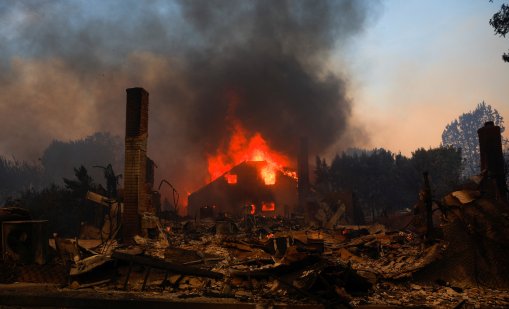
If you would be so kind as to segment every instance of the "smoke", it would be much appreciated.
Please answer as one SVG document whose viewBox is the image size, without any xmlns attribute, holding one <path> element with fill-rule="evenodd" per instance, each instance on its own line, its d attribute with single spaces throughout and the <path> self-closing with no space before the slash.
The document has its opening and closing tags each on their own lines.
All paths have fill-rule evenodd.
<svg viewBox="0 0 509 309">
<path fill-rule="evenodd" d="M 339 140 L 351 138 L 349 124 L 352 102 L 347 95 L 347 78 L 329 69 L 332 55 L 339 55 L 356 35 L 360 33 L 379 6 L 377 2 L 369 1 L 278 1 L 190 0 L 172 1 L 22 1 L 0 4 L 0 40 L 6 44 L 0 44 L 0 130 L 4 133 L 0 143 L 0 154 L 36 161 L 50 141 L 78 139 L 98 131 L 108 131 L 123 137 L 125 114 L 125 88 L 142 86 L 150 93 L 149 140 L 149 154 L 159 167 L 156 173 L 186 191 L 194 190 L 203 183 L 207 173 L 205 155 L 215 150 L 229 134 L 228 114 L 232 112 L 231 96 L 237 97 L 233 115 L 250 132 L 260 132 L 275 150 L 291 155 L 296 152 L 298 137 L 308 135 L 313 153 L 320 153 Z"/>
</svg>

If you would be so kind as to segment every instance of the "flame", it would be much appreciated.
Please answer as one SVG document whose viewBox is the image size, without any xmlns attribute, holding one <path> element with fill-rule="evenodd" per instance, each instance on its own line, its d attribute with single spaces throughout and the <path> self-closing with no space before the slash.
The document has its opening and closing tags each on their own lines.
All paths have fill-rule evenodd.
<svg viewBox="0 0 509 309">
<path fill-rule="evenodd" d="M 262 206 L 262 211 L 275 211 L 275 209 L 276 207 L 274 202 L 271 202 L 267 203 L 263 203 Z"/>
<path fill-rule="evenodd" d="M 237 182 L 237 175 L 235 174 L 226 174 L 225 176 L 228 184 L 236 184 Z"/>
<path fill-rule="evenodd" d="M 239 96 L 233 91 L 227 91 L 225 99 L 228 100 L 228 108 L 226 116 L 226 120 L 229 125 L 230 131 L 229 137 L 223 141 L 214 154 L 207 154 L 209 177 L 210 175 L 210 182 L 225 174 L 235 166 L 245 161 L 264 161 L 268 163 L 260 172 L 261 177 L 267 185 L 272 185 L 276 183 L 276 173 L 279 171 L 288 176 L 297 179 L 295 172 L 290 171 L 285 167 L 289 166 L 290 161 L 288 157 L 271 149 L 266 141 L 259 132 L 252 133 L 247 131 L 235 116 L 235 110 L 239 104 L 240 100 Z M 230 179 L 226 178 L 227 182 Z"/>
<path fill-rule="evenodd" d="M 261 175 L 266 185 L 274 185 L 276 182 L 276 171 L 273 166 L 269 165 L 267 165 L 267 166 L 261 169 Z"/>
<path fill-rule="evenodd" d="M 216 154 L 208 156 L 208 169 L 211 181 L 223 175 L 236 165 L 246 161 L 264 161 L 268 163 L 260 172 L 261 177 L 267 185 L 273 185 L 276 181 L 276 172 L 281 171 L 287 175 L 285 167 L 289 165 L 290 160 L 284 155 L 270 149 L 266 141 L 259 132 L 255 133 L 250 138 L 248 133 L 240 123 L 236 122 L 233 127 L 232 134 L 229 140 L 228 145 L 224 151 L 218 149 Z"/>
</svg>

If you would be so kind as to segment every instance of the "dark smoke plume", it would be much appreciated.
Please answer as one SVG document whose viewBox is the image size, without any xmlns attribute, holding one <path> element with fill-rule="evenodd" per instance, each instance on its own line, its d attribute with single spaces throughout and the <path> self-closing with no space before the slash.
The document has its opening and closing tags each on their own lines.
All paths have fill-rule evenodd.
<svg viewBox="0 0 509 309">
<path fill-rule="evenodd" d="M 78 139 L 98 131 L 108 131 L 123 136 L 124 124 L 125 88 L 141 85 L 150 92 L 149 153 L 159 166 L 157 173 L 189 192 L 206 180 L 205 154 L 213 152 L 227 136 L 229 127 L 226 119 L 232 93 L 239 99 L 233 113 L 248 131 L 262 133 L 272 148 L 293 156 L 299 136 L 308 136 L 314 153 L 319 153 L 349 134 L 349 120 L 352 101 L 347 96 L 347 83 L 344 77 L 328 69 L 333 53 L 338 54 L 364 27 L 378 3 L 374 1 L 294 1 L 274 0 L 246 1 L 204 0 L 168 2 L 166 1 L 19 1 L 0 4 L 0 69 L 0 130 L 3 135 L 0 141 L 0 153 L 34 161 L 53 139 L 65 140 Z"/>
</svg>

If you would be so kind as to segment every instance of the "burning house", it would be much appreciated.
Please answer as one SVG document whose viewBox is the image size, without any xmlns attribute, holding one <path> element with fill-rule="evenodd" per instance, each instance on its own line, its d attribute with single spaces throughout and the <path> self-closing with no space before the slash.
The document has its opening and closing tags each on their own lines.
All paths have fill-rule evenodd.
<svg viewBox="0 0 509 309">
<path fill-rule="evenodd" d="M 247 214 L 274 215 L 288 215 L 298 203 L 297 180 L 294 174 L 276 168 L 266 161 L 244 161 L 210 183 L 188 196 L 188 214 L 197 217 L 204 217 L 219 213 L 227 213 L 234 216 Z"/>
</svg>

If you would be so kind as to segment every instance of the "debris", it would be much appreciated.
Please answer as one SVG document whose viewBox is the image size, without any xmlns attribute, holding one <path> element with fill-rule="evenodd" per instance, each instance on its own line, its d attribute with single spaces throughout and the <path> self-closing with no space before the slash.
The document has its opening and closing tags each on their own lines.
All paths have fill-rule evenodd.
<svg viewBox="0 0 509 309">
<path fill-rule="evenodd" d="M 97 286 L 105 284 L 111 282 L 111 279 L 105 279 L 105 280 L 84 284 L 80 284 L 76 281 L 73 281 L 70 286 L 71 289 L 82 289 Z"/>
<path fill-rule="evenodd" d="M 301 219 L 249 215 L 236 221 L 224 216 L 217 220 L 170 222 L 150 237 L 134 236 L 132 245 L 119 244 L 115 239 L 109 239 L 93 249 L 85 249 L 77 239 L 54 239 L 58 252 L 70 267 L 70 289 L 94 288 L 107 290 L 113 287 L 155 293 L 169 292 L 180 298 L 201 297 L 241 301 L 266 302 L 277 300 L 288 304 L 299 303 L 313 303 L 331 307 L 340 305 L 346 307 L 364 304 L 379 304 L 401 306 L 420 304 L 442 307 L 465 306 L 480 303 L 463 275 L 471 276 L 471 272 L 461 272 L 466 263 L 450 264 L 460 257 L 476 254 L 486 266 L 489 257 L 500 259 L 492 244 L 507 242 L 509 238 L 505 232 L 509 224 L 509 217 L 501 204 L 477 195 L 479 191 L 462 189 L 451 193 L 441 201 L 446 216 L 433 215 L 435 230 L 442 230 L 441 236 L 427 242 L 423 236 L 427 229 L 416 229 L 411 226 L 395 230 L 380 224 L 362 226 L 342 225 L 334 218 L 329 218 L 328 228 L 306 226 Z M 493 298 L 491 305 L 509 304 L 509 298 Z M 498 286 L 504 282 L 502 276 L 489 271 Z M 487 255 L 483 256 L 474 244 L 484 242 Z M 454 273 L 443 271 L 444 267 L 460 270 Z M 466 240 L 469 246 L 467 251 L 462 247 Z M 438 213 L 438 206 L 434 203 L 434 212 Z M 487 275 L 481 275 L 481 279 L 486 280 Z"/>
<path fill-rule="evenodd" d="M 223 274 L 211 271 L 198 268 L 195 268 L 179 264 L 172 263 L 159 259 L 148 256 L 138 255 L 131 255 L 119 252 L 114 252 L 111 258 L 135 263 L 142 265 L 171 271 L 177 273 L 185 275 L 201 276 L 205 277 L 216 278 L 222 278 Z"/>
<path fill-rule="evenodd" d="M 0 224 L 5 221 L 17 221 L 30 220 L 31 218 L 29 213 L 28 210 L 18 207 L 1 207 L 0 210 Z"/>
<path fill-rule="evenodd" d="M 75 262 L 81 260 L 81 253 L 78 246 L 76 239 L 64 239 L 60 238 L 57 234 L 54 234 L 55 247 L 62 261 L 66 262 Z"/>
<path fill-rule="evenodd" d="M 470 203 L 474 201 L 480 197 L 480 191 L 474 190 L 463 190 L 459 191 L 455 191 L 451 193 L 451 195 L 459 200 L 461 204 L 466 204 Z"/>
<path fill-rule="evenodd" d="M 107 257 L 108 256 L 100 255 L 99 254 L 80 260 L 76 261 L 71 267 L 70 271 L 70 275 L 73 276 L 81 275 L 91 271 L 105 264 L 106 263 L 111 261 L 111 258 Z"/>
</svg>

